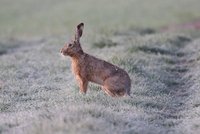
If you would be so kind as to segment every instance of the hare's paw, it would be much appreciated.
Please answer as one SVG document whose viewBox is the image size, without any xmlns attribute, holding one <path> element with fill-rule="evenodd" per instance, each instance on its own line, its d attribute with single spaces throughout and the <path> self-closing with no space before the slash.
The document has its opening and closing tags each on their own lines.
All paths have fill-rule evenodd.
<svg viewBox="0 0 200 134">
<path fill-rule="evenodd" d="M 81 90 L 79 90 L 79 94 L 83 95 L 87 95 L 85 94 L 87 93 Z"/>
</svg>

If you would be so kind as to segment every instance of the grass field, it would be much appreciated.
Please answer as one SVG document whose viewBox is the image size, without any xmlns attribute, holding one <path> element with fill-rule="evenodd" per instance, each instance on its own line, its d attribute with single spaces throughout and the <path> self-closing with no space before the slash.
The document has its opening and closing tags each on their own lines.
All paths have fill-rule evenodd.
<svg viewBox="0 0 200 134">
<path fill-rule="evenodd" d="M 79 0 L 57 0 L 59 1 L 47 0 L 42 1 L 36 0 L 19 0 L 15 1 L 7 0 L 0 0 L 0 116 L 0 134 L 52 134 L 56 133 L 61 134 L 70 133 L 75 134 L 79 133 L 128 134 L 196 134 L 200 133 L 200 68 L 200 33 L 198 29 L 177 29 L 162 31 L 163 28 L 199 20 L 200 16 L 200 2 L 197 0 L 170 0 L 166 1 L 156 0 L 129 0 L 125 1 L 115 0 L 103 0 L 99 1 L 87 0 L 83 1 Z M 132 81 L 131 94 L 134 98 L 113 98 L 105 94 L 98 85 L 90 83 L 88 91 L 86 95 L 79 94 L 79 89 L 70 68 L 70 62 L 69 58 L 62 58 L 59 53 L 65 41 L 69 40 L 74 34 L 75 26 L 80 22 L 85 22 L 85 27 L 82 41 L 82 46 L 85 51 L 90 54 L 119 66 L 128 72 Z"/>
</svg>

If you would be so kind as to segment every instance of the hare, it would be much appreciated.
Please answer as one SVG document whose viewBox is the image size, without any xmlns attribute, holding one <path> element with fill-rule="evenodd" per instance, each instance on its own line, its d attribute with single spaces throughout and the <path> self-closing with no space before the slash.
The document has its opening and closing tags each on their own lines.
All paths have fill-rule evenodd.
<svg viewBox="0 0 200 134">
<path fill-rule="evenodd" d="M 109 95 L 113 97 L 115 97 L 126 96 L 126 95 L 130 96 L 131 81 L 129 76 L 126 71 L 112 64 L 105 61 L 92 56 L 84 52 L 82 48 L 80 43 L 80 39 L 82 35 L 84 26 L 84 23 L 80 23 L 77 27 L 76 29 L 75 38 L 68 43 L 65 43 L 63 48 L 60 51 L 62 55 L 71 57 L 72 64 L 72 70 L 78 82 L 80 89 L 80 93 L 82 93 L 86 94 L 87 90 L 88 82 L 93 82 L 102 86 L 103 90 Z"/>
</svg>

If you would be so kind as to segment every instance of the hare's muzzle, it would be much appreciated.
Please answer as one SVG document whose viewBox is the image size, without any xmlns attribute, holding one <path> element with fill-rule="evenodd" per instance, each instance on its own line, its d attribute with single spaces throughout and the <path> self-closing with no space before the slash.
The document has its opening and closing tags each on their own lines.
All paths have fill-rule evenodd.
<svg viewBox="0 0 200 134">
<path fill-rule="evenodd" d="M 60 51 L 60 54 L 64 56 L 67 56 L 67 53 L 65 49 L 63 47 Z"/>
<path fill-rule="evenodd" d="M 62 48 L 60 51 L 60 53 L 64 55 L 65 53 L 64 49 Z"/>
<path fill-rule="evenodd" d="M 60 51 L 61 55 L 63 52 L 62 48 Z"/>
<path fill-rule="evenodd" d="M 62 48 L 60 51 L 60 53 L 63 57 L 64 56 L 64 52 Z"/>
</svg>

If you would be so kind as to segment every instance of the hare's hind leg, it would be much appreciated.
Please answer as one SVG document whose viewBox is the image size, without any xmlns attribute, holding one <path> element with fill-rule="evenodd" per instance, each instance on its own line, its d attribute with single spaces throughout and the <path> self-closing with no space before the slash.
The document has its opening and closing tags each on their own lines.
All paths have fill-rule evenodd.
<svg viewBox="0 0 200 134">
<path fill-rule="evenodd" d="M 117 82 L 117 77 L 111 77 L 107 79 L 104 81 L 104 86 L 103 86 L 106 93 L 109 92 L 109 95 L 112 94 L 111 96 L 114 97 L 124 96 L 126 92 L 125 88 L 124 87 L 122 84 L 123 83 Z"/>
<path fill-rule="evenodd" d="M 102 86 L 102 87 L 106 94 L 111 95 L 109 96 L 115 97 L 115 95 L 112 91 L 112 90 L 105 86 Z"/>
<path fill-rule="evenodd" d="M 103 88 L 106 93 L 107 94 L 113 97 L 118 97 L 126 95 L 125 94 L 124 90 L 116 89 L 111 89 L 110 87 L 104 86 L 103 87 Z"/>
</svg>

